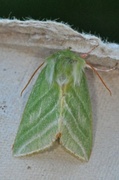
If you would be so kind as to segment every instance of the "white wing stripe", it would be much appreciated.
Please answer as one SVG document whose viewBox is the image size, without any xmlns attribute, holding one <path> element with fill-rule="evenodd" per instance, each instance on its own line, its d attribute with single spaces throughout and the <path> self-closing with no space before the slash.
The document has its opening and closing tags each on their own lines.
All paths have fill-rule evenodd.
<svg viewBox="0 0 119 180">
<path fill-rule="evenodd" d="M 37 139 L 42 139 L 43 135 L 45 135 L 47 132 L 48 131 L 54 128 L 57 124 L 57 120 L 54 120 L 54 122 L 51 122 L 42 132 L 38 133 L 33 136 L 31 137 L 33 138 L 31 138 L 26 142 L 23 144 L 24 145 L 20 147 L 18 153 L 18 154 L 22 154 L 22 152 L 28 145 L 33 143 L 33 141 L 35 141 Z M 54 139 L 55 141 L 55 136 Z M 53 138 L 52 141 L 53 143 Z M 40 148 L 39 149 L 40 151 Z"/>
<path fill-rule="evenodd" d="M 84 133 L 79 127 L 79 125 L 76 120 L 72 113 L 70 108 L 66 102 L 65 100 L 65 104 L 68 112 L 69 112 L 73 119 L 76 126 L 77 129 L 78 127 L 78 129 L 81 133 L 82 135 L 86 137 Z"/>
<path fill-rule="evenodd" d="M 77 144 L 81 149 L 84 155 L 85 159 L 89 160 L 88 159 L 88 158 L 86 154 L 86 152 L 83 146 L 79 140 L 74 134 L 71 129 L 67 124 L 67 121 L 63 121 L 65 126 L 66 126 L 67 129 L 71 137 Z M 69 151 L 71 151 L 70 148 Z"/>
</svg>

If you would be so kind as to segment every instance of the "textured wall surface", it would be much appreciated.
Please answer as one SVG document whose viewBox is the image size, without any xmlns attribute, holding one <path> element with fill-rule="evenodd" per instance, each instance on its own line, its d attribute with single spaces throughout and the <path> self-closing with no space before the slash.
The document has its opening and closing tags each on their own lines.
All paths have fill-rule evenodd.
<svg viewBox="0 0 119 180">
<path fill-rule="evenodd" d="M 78 33 L 78 32 L 72 30 L 69 26 L 54 22 L 49 21 L 45 22 L 33 21 L 25 21 L 25 22 L 14 20 L 0 20 L 0 179 L 5 180 L 20 180 L 54 179 L 63 180 L 67 179 L 86 180 L 84 179 L 93 180 L 119 180 L 119 71 L 118 64 L 115 70 L 107 72 L 99 72 L 112 92 L 112 96 L 110 96 L 108 92 L 102 84 L 99 79 L 90 69 L 86 69 L 86 73 L 88 81 L 93 109 L 93 126 L 94 138 L 92 154 L 88 163 L 82 163 L 77 159 L 68 153 L 61 147 L 57 146 L 43 153 L 39 153 L 29 156 L 18 158 L 13 157 L 12 152 L 12 147 L 20 121 L 23 110 L 28 97 L 36 78 L 38 74 L 37 73 L 31 83 L 25 91 L 22 97 L 20 97 L 20 93 L 26 83 L 31 75 L 37 67 L 48 55 L 57 50 L 72 47 L 72 50 L 78 53 L 88 52 L 91 48 L 98 44 L 100 45 L 90 54 L 90 56 L 86 59 L 102 69 L 107 69 L 114 66 L 119 61 L 119 45 L 115 44 L 104 43 L 99 39 L 97 37 Z"/>
</svg>

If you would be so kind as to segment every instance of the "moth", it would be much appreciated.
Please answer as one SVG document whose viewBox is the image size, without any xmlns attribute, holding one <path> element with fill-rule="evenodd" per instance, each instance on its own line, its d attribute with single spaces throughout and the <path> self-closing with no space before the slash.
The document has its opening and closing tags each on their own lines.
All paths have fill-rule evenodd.
<svg viewBox="0 0 119 180">
<path fill-rule="evenodd" d="M 67 150 L 74 155 L 84 161 L 88 161 L 91 153 L 92 147 L 93 138 L 92 127 L 92 113 L 91 102 L 87 82 L 85 72 L 85 68 L 87 64 L 85 60 L 74 53 L 70 49 L 66 49 L 55 53 L 46 59 L 44 66 L 35 83 L 32 90 L 25 108 L 23 114 L 22 118 L 15 140 L 13 148 L 13 152 L 14 156 L 22 156 L 45 150 L 46 149 L 53 145 L 56 140 Z"/>
</svg>

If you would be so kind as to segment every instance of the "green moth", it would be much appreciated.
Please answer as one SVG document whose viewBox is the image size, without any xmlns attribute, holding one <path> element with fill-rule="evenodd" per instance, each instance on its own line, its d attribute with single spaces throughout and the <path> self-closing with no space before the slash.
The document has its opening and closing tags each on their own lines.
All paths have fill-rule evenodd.
<svg viewBox="0 0 119 180">
<path fill-rule="evenodd" d="M 24 111 L 14 144 L 13 149 L 13 154 L 16 156 L 21 156 L 31 154 L 35 152 L 43 151 L 53 145 L 56 140 L 59 140 L 60 144 L 67 150 L 71 153 L 80 158 L 81 160 L 88 161 L 91 153 L 92 147 L 92 114 L 90 98 L 85 74 L 84 69 L 86 66 L 86 61 L 74 53 L 67 49 L 68 50 L 63 50 L 56 53 L 47 58 L 43 68 L 37 79 L 35 84 L 30 95 Z"/>
</svg>

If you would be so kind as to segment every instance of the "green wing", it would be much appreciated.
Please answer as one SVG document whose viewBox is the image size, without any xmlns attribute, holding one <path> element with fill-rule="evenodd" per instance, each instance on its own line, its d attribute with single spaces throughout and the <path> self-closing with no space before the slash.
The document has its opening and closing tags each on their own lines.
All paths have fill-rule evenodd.
<svg viewBox="0 0 119 180">
<path fill-rule="evenodd" d="M 60 104 L 59 99 L 59 88 L 58 84 L 54 83 L 53 82 L 50 86 L 49 84 L 45 78 L 46 66 L 39 75 L 39 76 L 34 86 L 27 103 L 25 108 L 19 128 L 15 141 L 13 148 L 13 154 L 16 156 L 20 156 L 43 150 L 48 147 L 52 145 L 52 144 L 56 139 L 56 135 L 58 132 L 58 127 L 59 107 Z"/>
<path fill-rule="evenodd" d="M 83 72 L 82 77 L 80 83 L 75 86 L 73 86 L 73 83 L 70 83 L 70 84 L 66 86 L 65 91 L 66 91 L 65 94 L 63 111 L 62 116 L 62 125 L 61 127 L 62 135 L 60 139 L 61 144 L 68 150 L 73 154 L 79 157 L 80 159 L 88 161 L 87 160 L 89 159 L 92 148 L 92 113 L 90 99 L 88 88 L 85 75 Z"/>
</svg>

